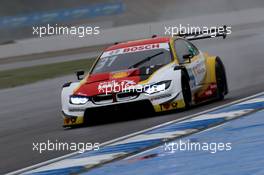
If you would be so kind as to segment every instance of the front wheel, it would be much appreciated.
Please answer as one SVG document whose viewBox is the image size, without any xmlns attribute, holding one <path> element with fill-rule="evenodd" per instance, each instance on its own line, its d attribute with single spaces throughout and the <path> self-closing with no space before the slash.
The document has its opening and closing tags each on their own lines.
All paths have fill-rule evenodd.
<svg viewBox="0 0 264 175">
<path fill-rule="evenodd" d="M 216 75 L 217 93 L 217 99 L 219 100 L 223 100 L 224 98 L 224 94 L 225 96 L 228 92 L 228 89 L 226 75 L 225 69 L 223 64 L 219 57 L 216 58 L 216 63 L 215 67 Z"/>
</svg>

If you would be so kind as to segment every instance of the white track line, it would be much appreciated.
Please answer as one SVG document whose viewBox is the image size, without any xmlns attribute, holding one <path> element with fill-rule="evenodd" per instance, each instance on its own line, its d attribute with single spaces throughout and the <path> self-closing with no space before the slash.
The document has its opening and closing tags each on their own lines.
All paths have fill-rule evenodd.
<svg viewBox="0 0 264 175">
<path fill-rule="evenodd" d="M 127 139 L 134 136 L 154 129 L 157 128 L 174 123 L 178 122 L 195 117 L 196 116 L 206 113 L 222 108 L 238 103 L 242 102 L 255 97 L 259 96 L 264 95 L 264 92 L 262 92 L 254 95 L 231 102 L 214 108 L 199 112 L 199 113 L 194 114 L 167 122 L 158 125 L 153 127 L 136 132 L 108 141 L 101 144 L 100 143 L 100 147 L 102 147 L 122 140 Z M 11 175 L 20 174 L 26 171 L 32 170 L 38 168 L 42 166 L 47 165 L 66 158 L 76 155 L 80 154 L 79 152 L 75 152 L 73 153 L 67 154 L 63 156 L 56 158 L 40 163 L 24 168 L 5 174 L 7 175 Z"/>
<path fill-rule="evenodd" d="M 152 152 L 150 151 L 157 149 L 158 147 L 162 147 L 164 145 L 161 145 L 154 147 L 150 149 L 145 150 L 136 154 L 134 154 L 123 159 L 126 160 L 132 159 L 134 158 L 144 154 L 148 152 Z M 193 134 L 198 134 L 209 131 L 222 126 L 223 125 L 227 123 L 225 121 L 224 123 L 211 127 L 208 128 L 204 130 L 197 132 L 199 133 L 195 133 Z M 179 138 L 175 138 L 175 140 L 177 139 Z"/>
<path fill-rule="evenodd" d="M 114 156 L 115 157 L 121 156 L 126 153 L 118 152 L 120 153 L 113 153 L 109 154 L 99 155 L 88 157 L 81 158 L 77 159 L 67 159 L 57 162 L 53 164 L 48 165 L 44 167 L 38 168 L 40 169 L 29 171 L 31 172 L 25 172 L 30 174 L 33 173 L 37 173 L 40 171 L 47 171 L 54 168 L 58 169 L 74 167 L 79 166 L 85 166 L 89 164 L 92 165 L 96 165 L 100 163 L 104 163 L 106 161 L 112 160 Z"/>
</svg>

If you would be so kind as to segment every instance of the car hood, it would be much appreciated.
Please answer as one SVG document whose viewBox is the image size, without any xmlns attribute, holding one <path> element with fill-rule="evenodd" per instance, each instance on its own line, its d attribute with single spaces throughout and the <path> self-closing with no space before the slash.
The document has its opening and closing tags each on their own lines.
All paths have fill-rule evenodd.
<svg viewBox="0 0 264 175">
<path fill-rule="evenodd" d="M 79 87 L 75 90 L 74 95 L 90 96 L 94 96 L 96 95 L 109 93 L 118 92 L 122 91 L 125 88 L 136 85 L 141 81 L 148 78 L 151 74 L 147 75 L 148 74 L 142 74 L 141 70 L 139 69 L 131 69 L 129 70 L 114 72 L 101 73 L 93 74 L 86 76 L 84 80 L 81 82 Z"/>
</svg>

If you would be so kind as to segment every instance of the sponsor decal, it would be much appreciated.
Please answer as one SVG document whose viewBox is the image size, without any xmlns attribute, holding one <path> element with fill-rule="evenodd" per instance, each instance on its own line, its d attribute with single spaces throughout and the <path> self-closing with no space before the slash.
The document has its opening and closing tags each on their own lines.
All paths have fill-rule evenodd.
<svg viewBox="0 0 264 175">
<path fill-rule="evenodd" d="M 65 118 L 64 120 L 65 124 L 69 124 L 72 123 L 72 124 L 76 123 L 77 119 L 77 117 L 73 117 L 69 118 Z"/>
<path fill-rule="evenodd" d="M 104 52 L 106 53 L 110 54 L 108 56 L 116 55 L 121 54 L 121 51 L 123 50 L 119 49 L 115 49 L 117 50 L 112 50 L 108 52 Z M 102 58 L 104 56 L 103 54 Z"/>
<path fill-rule="evenodd" d="M 138 52 L 143 51 L 150 50 L 161 49 L 165 49 L 169 50 L 169 46 L 168 43 L 153 43 L 155 44 L 151 44 L 141 45 L 129 47 L 113 50 L 108 51 L 104 52 L 102 56 L 100 57 L 102 58 L 111 56 L 116 55 L 130 53 Z"/>
<path fill-rule="evenodd" d="M 209 96 L 213 94 L 212 90 L 207 90 L 205 93 L 205 95 Z"/>
<path fill-rule="evenodd" d="M 137 46 L 129 47 L 123 49 L 123 53 L 135 52 L 140 51 L 155 49 L 159 49 L 160 48 L 160 44 L 158 43 L 154 44 L 142 45 Z"/>
<path fill-rule="evenodd" d="M 214 83 L 212 84 L 210 84 L 210 89 L 213 89 L 211 90 L 217 89 L 217 85 Z"/>
<path fill-rule="evenodd" d="M 199 75 L 204 73 L 206 70 L 203 62 L 201 62 L 197 64 L 193 69 L 195 75 Z"/>
<path fill-rule="evenodd" d="M 195 102 L 199 102 L 205 100 L 214 95 L 216 95 L 217 91 L 217 87 L 216 83 L 210 83 L 212 84 L 208 85 L 208 87 L 203 91 L 202 92 L 195 95 Z"/>
<path fill-rule="evenodd" d="M 162 104 L 160 105 L 161 111 L 165 111 L 173 109 L 176 109 L 178 105 L 178 103 L 176 102 L 170 102 L 172 103 L 168 103 Z"/>
<path fill-rule="evenodd" d="M 119 78 L 123 78 L 128 76 L 129 75 L 128 72 L 116 72 L 118 73 L 113 73 L 112 76 L 112 78 L 117 78 L 115 79 Z"/>
<path fill-rule="evenodd" d="M 156 97 L 151 98 L 151 101 L 159 100 L 165 98 L 171 97 L 171 94 L 162 94 L 164 95 L 160 95 Z"/>
<path fill-rule="evenodd" d="M 210 84 L 207 90 L 204 92 L 205 96 L 210 96 L 214 95 L 215 92 L 216 94 L 217 86 L 216 84 Z"/>
</svg>

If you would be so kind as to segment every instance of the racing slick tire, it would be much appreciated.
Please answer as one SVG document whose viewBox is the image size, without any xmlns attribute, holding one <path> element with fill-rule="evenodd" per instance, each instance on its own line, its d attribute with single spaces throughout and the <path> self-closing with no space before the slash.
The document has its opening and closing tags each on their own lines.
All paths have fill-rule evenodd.
<svg viewBox="0 0 264 175">
<path fill-rule="evenodd" d="M 182 92 L 185 105 L 185 109 L 189 109 L 191 107 L 192 101 L 192 96 L 190 87 L 189 82 L 187 76 L 183 73 L 181 80 Z"/>
<path fill-rule="evenodd" d="M 228 89 L 226 75 L 225 68 L 220 58 L 218 57 L 216 57 L 215 71 L 216 75 L 217 92 L 217 100 L 223 100 L 225 95 L 228 93 Z"/>
</svg>

